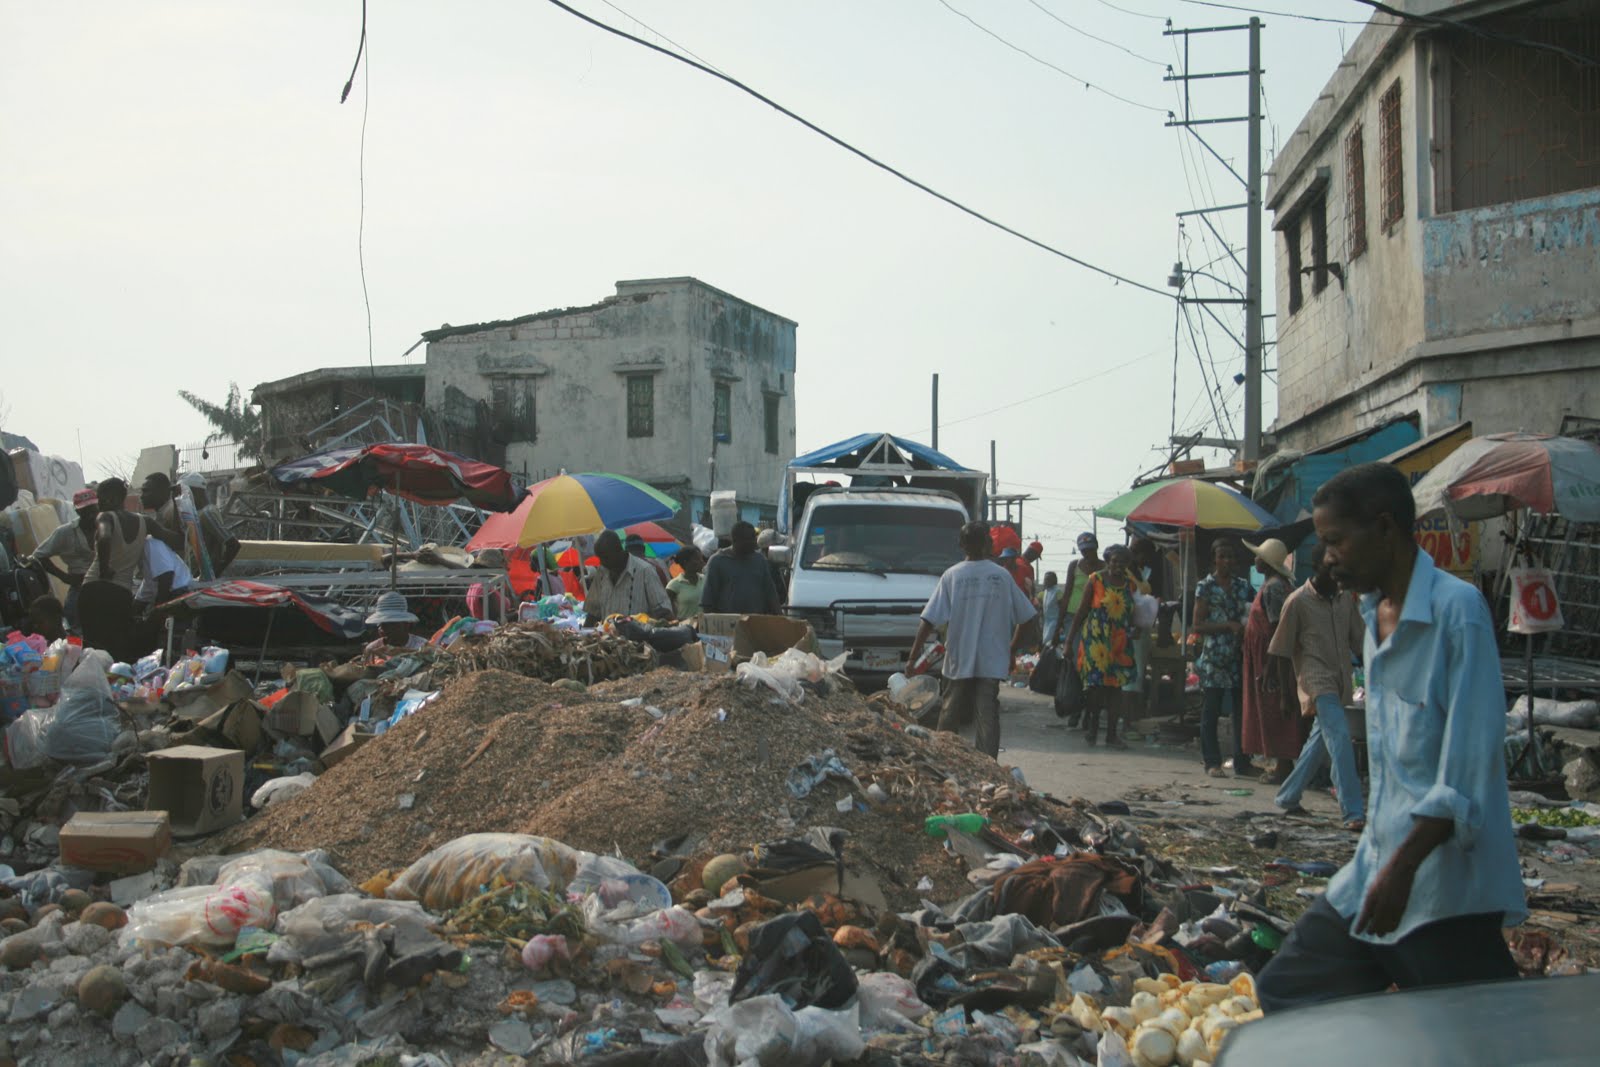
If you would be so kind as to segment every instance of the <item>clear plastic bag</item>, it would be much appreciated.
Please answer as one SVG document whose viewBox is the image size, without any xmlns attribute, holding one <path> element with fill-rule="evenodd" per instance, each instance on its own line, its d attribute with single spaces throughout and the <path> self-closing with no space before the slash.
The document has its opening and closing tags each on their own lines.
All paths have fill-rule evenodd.
<svg viewBox="0 0 1600 1067">
<path fill-rule="evenodd" d="M 26 711 L 5 727 L 5 756 L 11 767 L 17 770 L 28 770 L 42 765 L 48 757 L 46 751 L 46 741 L 56 716 L 56 707 Z"/>
<path fill-rule="evenodd" d="M 334 885 L 325 873 L 336 874 L 326 867 L 320 868 L 303 855 L 273 850 L 262 850 L 230 859 L 217 870 L 216 884 L 222 886 L 247 883 L 267 885 L 277 909 L 288 910 L 349 886 L 340 875 Z"/>
<path fill-rule="evenodd" d="M 756 1063 L 763 1067 L 817 1067 L 829 1061 L 848 1062 L 859 1058 L 865 1050 L 856 1004 L 840 1011 L 810 1007 L 794 1011 L 776 994 L 737 1002 L 706 1017 L 711 1024 L 705 1039 L 709 1067 L 732 1067 Z"/>
<path fill-rule="evenodd" d="M 869 1032 L 898 1032 L 902 1031 L 925 1032 L 916 1022 L 932 1009 L 917 996 L 914 984 L 909 980 L 891 972 L 873 972 L 859 976 L 858 980 L 861 1026 Z"/>
<path fill-rule="evenodd" d="M 432 911 L 456 907 L 477 895 L 480 888 L 499 876 L 510 882 L 526 882 L 543 889 L 561 890 L 576 876 L 579 863 L 584 854 L 550 838 L 521 834 L 468 834 L 435 849 L 409 866 L 384 893 L 390 900 L 416 900 Z"/>
<path fill-rule="evenodd" d="M 394 927 L 412 938 L 426 938 L 436 920 L 416 902 L 375 899 L 352 894 L 336 894 L 313 899 L 280 915 L 275 928 L 280 937 L 267 955 L 270 963 L 299 963 L 347 945 L 351 927 L 356 923 Z"/>
<path fill-rule="evenodd" d="M 60 702 L 56 705 L 54 721 L 44 738 L 45 753 L 51 758 L 68 762 L 93 762 L 109 757 L 112 745 L 122 728 L 118 711 L 109 694 L 95 687 L 85 685 L 63 690 Z M 74 679 L 88 665 L 87 661 L 73 674 Z"/>
<path fill-rule="evenodd" d="M 261 872 L 255 872 L 240 882 L 226 885 L 177 888 L 156 894 L 134 905 L 128 912 L 128 922 L 119 935 L 123 945 L 146 941 L 177 945 L 196 943 L 215 945 L 232 945 L 240 929 L 247 926 L 269 928 L 276 916 L 271 879 Z"/>
<path fill-rule="evenodd" d="M 77 665 L 63 681 L 62 686 L 63 699 L 69 690 L 87 689 L 97 692 L 109 699 L 112 695 L 111 685 L 107 677 L 112 665 L 111 655 L 103 650 L 93 649 L 84 649 Z"/>
</svg>

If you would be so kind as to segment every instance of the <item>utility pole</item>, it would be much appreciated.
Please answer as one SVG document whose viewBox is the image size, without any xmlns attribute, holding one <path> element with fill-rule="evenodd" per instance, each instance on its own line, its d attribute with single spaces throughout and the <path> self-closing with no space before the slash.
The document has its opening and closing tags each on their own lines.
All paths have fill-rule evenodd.
<svg viewBox="0 0 1600 1067">
<path fill-rule="evenodd" d="M 1247 262 L 1245 344 L 1245 394 L 1243 459 L 1248 463 L 1260 460 L 1262 423 L 1262 263 L 1261 124 L 1262 120 L 1261 93 L 1260 19 L 1253 16 L 1249 21 L 1249 45 L 1247 163 Z"/>
<path fill-rule="evenodd" d="M 932 373 L 932 391 L 931 395 L 932 413 L 931 447 L 937 452 L 939 445 L 939 373 Z"/>
<path fill-rule="evenodd" d="M 1189 275 L 1179 263 L 1168 283 L 1179 289 L 1179 303 L 1200 305 L 1214 320 L 1216 316 L 1206 304 L 1242 304 L 1246 319 L 1243 340 L 1245 404 L 1243 438 L 1239 445 L 1240 458 L 1250 463 L 1260 460 L 1262 431 L 1262 312 L 1263 254 L 1261 168 L 1261 87 L 1260 18 L 1252 17 L 1247 24 L 1166 30 L 1164 36 L 1181 36 L 1183 43 L 1183 73 L 1167 75 L 1164 80 L 1183 84 L 1183 113 L 1166 124 L 1184 128 L 1245 187 L 1247 201 L 1180 212 L 1179 217 L 1197 216 L 1232 256 L 1232 249 L 1208 217 L 1213 213 L 1242 209 L 1247 211 L 1246 258 L 1241 266 L 1247 278 L 1243 298 L 1206 298 L 1183 296 L 1183 287 Z M 1248 69 L 1194 73 L 1189 66 L 1189 45 L 1193 35 L 1247 31 L 1248 35 Z M 1245 116 L 1198 118 L 1191 114 L 1189 83 L 1195 80 L 1246 77 L 1249 101 Z M 1239 122 L 1247 123 L 1247 174 L 1241 175 L 1195 128 L 1203 126 Z"/>
</svg>

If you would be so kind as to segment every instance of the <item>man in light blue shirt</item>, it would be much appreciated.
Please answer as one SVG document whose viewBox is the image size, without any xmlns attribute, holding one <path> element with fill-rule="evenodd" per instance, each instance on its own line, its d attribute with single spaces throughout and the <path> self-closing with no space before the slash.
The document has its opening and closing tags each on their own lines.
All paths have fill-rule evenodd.
<svg viewBox="0 0 1600 1067">
<path fill-rule="evenodd" d="M 1437 568 L 1413 541 L 1414 505 L 1407 478 L 1388 464 L 1365 464 L 1339 473 L 1313 499 L 1315 528 L 1340 583 L 1363 594 L 1366 713 L 1370 771 L 1369 819 L 1353 859 L 1332 878 L 1326 894 L 1307 911 L 1259 979 L 1260 1004 L 1269 1012 L 1381 990 L 1514 978 L 1518 973 L 1501 932 L 1528 915 L 1510 816 L 1503 758 L 1505 706 L 1496 640 L 1487 606 L 1478 590 Z"/>
</svg>

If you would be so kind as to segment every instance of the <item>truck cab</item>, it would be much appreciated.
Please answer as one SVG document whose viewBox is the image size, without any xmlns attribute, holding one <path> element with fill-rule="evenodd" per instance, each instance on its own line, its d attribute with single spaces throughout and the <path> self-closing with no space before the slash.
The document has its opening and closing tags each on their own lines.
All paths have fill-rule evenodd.
<svg viewBox="0 0 1600 1067">
<path fill-rule="evenodd" d="M 791 570 L 786 613 L 811 624 L 825 659 L 847 652 L 846 673 L 865 685 L 881 684 L 894 672 L 904 671 L 922 610 L 945 570 L 962 559 L 958 531 L 968 519 L 967 507 L 955 493 L 932 489 L 819 487 L 807 496 L 787 553 Z"/>
</svg>

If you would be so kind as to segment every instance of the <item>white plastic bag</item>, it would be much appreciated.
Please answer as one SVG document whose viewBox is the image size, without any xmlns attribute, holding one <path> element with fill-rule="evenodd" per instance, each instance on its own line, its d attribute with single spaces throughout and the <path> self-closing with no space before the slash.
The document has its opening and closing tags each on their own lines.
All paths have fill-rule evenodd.
<svg viewBox="0 0 1600 1067">
<path fill-rule="evenodd" d="M 189 944 L 232 945 L 240 929 L 247 926 L 270 928 L 276 916 L 271 880 L 259 871 L 240 882 L 228 885 L 178 888 L 159 893 L 135 904 L 128 912 L 128 922 L 119 935 L 123 945 L 146 941 L 175 945 Z"/>
<path fill-rule="evenodd" d="M 281 939 L 269 950 L 268 961 L 272 963 L 298 963 L 344 945 L 349 929 L 356 923 L 393 927 L 416 938 L 426 937 L 437 920 L 416 903 L 369 898 L 353 894 L 336 894 L 313 899 L 279 916 L 275 928 Z"/>
<path fill-rule="evenodd" d="M 82 689 L 92 690 L 110 699 L 113 693 L 107 676 L 113 662 L 108 652 L 96 649 L 85 649 L 73 671 L 63 680 L 61 688 L 64 698 L 68 691 Z"/>
<path fill-rule="evenodd" d="M 54 708 L 55 718 L 44 739 L 44 751 L 50 758 L 68 762 L 92 762 L 104 759 L 110 754 L 112 744 L 122 729 L 118 711 L 108 692 L 104 693 L 89 684 L 63 689 L 60 702 Z M 76 678 L 88 664 L 87 659 L 71 677 Z"/>
<path fill-rule="evenodd" d="M 275 778 L 263 784 L 251 797 L 251 805 L 258 810 L 267 808 L 273 804 L 292 799 L 311 787 L 316 782 L 316 776 L 308 771 L 297 775 Z"/>
<path fill-rule="evenodd" d="M 861 1026 L 868 1032 L 896 1032 L 905 1031 L 921 1033 L 927 1032 L 914 1021 L 925 1015 L 932 1009 L 918 998 L 913 982 L 891 972 L 872 972 L 858 977 Z"/>
<path fill-rule="evenodd" d="M 1159 617 L 1160 601 L 1155 597 L 1147 594 L 1135 593 L 1133 599 L 1133 608 L 1132 619 L 1134 626 L 1143 629 L 1151 629 L 1157 624 Z"/>
<path fill-rule="evenodd" d="M 508 881 L 524 881 L 543 889 L 562 890 L 575 875 L 581 858 L 585 855 L 554 839 L 527 835 L 482 833 L 466 835 L 440 846 L 413 863 L 384 893 L 389 900 L 417 900 L 432 911 L 456 907 L 477 895 L 479 888 L 501 875 Z"/>
<path fill-rule="evenodd" d="M 325 867 L 321 870 L 303 855 L 269 849 L 245 854 L 229 860 L 218 869 L 216 883 L 219 887 L 234 884 L 267 885 L 277 910 L 288 910 L 333 892 L 349 889 L 349 885 L 337 872 Z"/>
<path fill-rule="evenodd" d="M 699 920 L 690 912 L 679 906 L 656 909 L 641 915 L 632 907 L 625 906 L 606 913 L 601 911 L 602 905 L 598 897 L 591 895 L 585 902 L 585 915 L 590 931 L 600 939 L 634 947 L 648 942 L 669 940 L 684 948 L 698 948 L 703 941 Z M 618 918 L 632 912 L 630 917 Z"/>
<path fill-rule="evenodd" d="M 715 1011 L 705 1019 L 711 1024 L 704 1041 L 710 1067 L 746 1067 L 753 1064 L 762 1067 L 819 1067 L 830 1060 L 846 1062 L 860 1058 L 866 1047 L 861 1035 L 857 1004 L 836 1012 L 811 1006 L 794 1012 L 777 994 L 747 999 Z"/>
<path fill-rule="evenodd" d="M 28 770 L 39 766 L 47 760 L 46 745 L 49 732 L 56 715 L 56 707 L 36 709 L 25 712 L 5 728 L 5 755 L 11 767 L 17 770 Z"/>
</svg>

